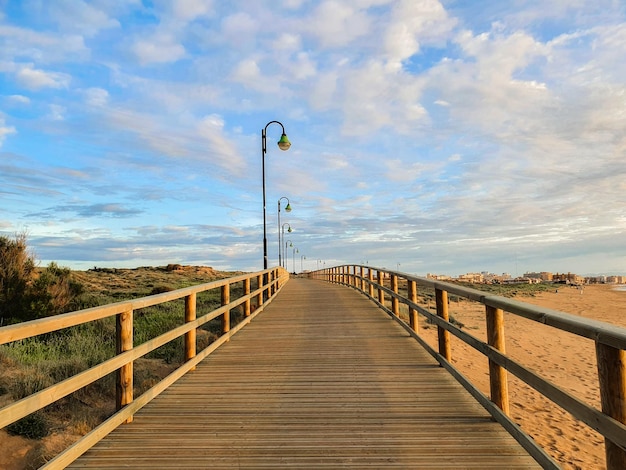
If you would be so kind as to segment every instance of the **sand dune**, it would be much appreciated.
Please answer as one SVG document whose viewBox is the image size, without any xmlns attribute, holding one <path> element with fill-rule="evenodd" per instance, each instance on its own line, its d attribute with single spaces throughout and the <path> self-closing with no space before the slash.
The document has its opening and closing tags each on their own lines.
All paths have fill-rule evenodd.
<svg viewBox="0 0 626 470">
<path fill-rule="evenodd" d="M 595 358 L 595 347 L 592 341 L 509 314 L 505 314 L 506 349 L 508 354 L 523 364 L 576 396 L 599 409 L 600 401 Z M 512 417 L 566 469 L 580 469 L 589 470 L 605 468 L 603 437 L 509 374 L 509 393 Z M 533 297 L 519 297 L 518 300 L 626 327 L 626 291 L 615 290 L 615 286 L 605 285 L 593 285 L 580 288 L 562 286 L 558 290 L 541 293 Z M 487 394 L 489 390 L 487 361 L 484 357 L 453 337 L 452 347 L 454 364 Z M 465 325 L 464 329 L 474 336 L 485 339 L 484 306 L 467 302 L 451 302 L 450 313 Z M 422 322 L 422 331 L 431 345 L 435 345 L 436 329 Z"/>
</svg>

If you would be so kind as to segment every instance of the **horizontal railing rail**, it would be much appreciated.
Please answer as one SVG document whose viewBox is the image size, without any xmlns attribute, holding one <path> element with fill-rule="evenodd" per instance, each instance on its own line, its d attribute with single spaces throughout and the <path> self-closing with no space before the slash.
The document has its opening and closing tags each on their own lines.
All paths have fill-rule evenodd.
<svg viewBox="0 0 626 470">
<path fill-rule="evenodd" d="M 308 273 L 308 277 L 353 287 L 369 297 L 401 324 L 417 340 L 509 431 L 544 468 L 558 468 L 552 459 L 510 418 L 507 373 L 511 373 L 538 392 L 602 435 L 605 440 L 606 465 L 608 470 L 625 469 L 626 463 L 626 328 L 486 293 L 479 290 L 390 270 L 360 265 L 342 265 Z M 504 311 L 594 341 L 595 345 L 601 403 L 601 411 L 529 369 L 505 353 L 504 342 Z M 490 399 L 452 365 L 450 333 L 485 356 L 489 361 Z M 450 322 L 448 308 L 449 293 L 485 305 L 487 342 L 478 339 Z M 438 351 L 434 350 L 419 334 L 418 315 L 422 315 L 437 326 Z M 435 312 L 418 304 L 417 286 L 435 291 Z M 408 323 L 400 318 L 399 303 L 408 307 Z M 406 295 L 399 292 L 399 279 L 406 283 Z"/>
<path fill-rule="evenodd" d="M 138 410 L 186 373 L 248 323 L 272 300 L 289 279 L 289 273 L 281 267 L 237 276 L 150 296 L 82 310 L 3 327 L 0 328 L 0 345 L 14 342 L 113 316 L 116 320 L 117 350 L 115 356 L 88 369 L 0 409 L 0 428 L 7 426 L 35 412 L 104 377 L 111 372 L 116 372 L 116 413 L 42 468 L 64 468 L 123 422 L 131 422 L 133 416 Z M 184 363 L 165 378 L 138 397 L 133 397 L 133 365 L 135 361 L 158 348 L 180 337 L 184 337 Z M 185 315 L 183 324 L 137 346 L 133 344 L 133 313 L 137 310 L 174 301 L 185 299 Z M 222 322 L 222 336 L 197 353 L 196 329 L 208 322 L 221 316 Z M 221 289 L 221 306 L 197 318 L 196 299 L 197 294 L 216 289 Z M 231 311 L 240 305 L 243 309 L 244 319 L 231 329 L 230 323 Z M 230 300 L 231 286 L 242 283 L 242 295 L 235 300 Z M 251 292 L 251 280 L 256 280 L 256 289 Z M 252 313 L 253 301 L 255 309 Z"/>
</svg>

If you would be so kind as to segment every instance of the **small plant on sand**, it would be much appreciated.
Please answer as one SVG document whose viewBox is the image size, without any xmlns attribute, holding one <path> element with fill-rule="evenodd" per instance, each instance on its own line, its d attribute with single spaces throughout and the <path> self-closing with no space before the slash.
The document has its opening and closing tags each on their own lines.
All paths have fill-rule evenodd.
<svg viewBox="0 0 626 470">
<path fill-rule="evenodd" d="M 7 428 L 9 434 L 22 436 L 31 439 L 40 439 L 48 435 L 49 431 L 49 426 L 47 421 L 43 414 L 39 412 L 35 412 L 9 425 Z"/>
</svg>

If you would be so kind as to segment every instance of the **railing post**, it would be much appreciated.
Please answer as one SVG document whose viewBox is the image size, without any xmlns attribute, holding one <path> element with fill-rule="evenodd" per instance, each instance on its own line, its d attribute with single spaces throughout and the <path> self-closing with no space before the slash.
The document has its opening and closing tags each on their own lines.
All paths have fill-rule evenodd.
<svg viewBox="0 0 626 470">
<path fill-rule="evenodd" d="M 133 363 L 132 361 L 118 368 L 116 384 L 116 408 L 119 410 L 133 401 Z M 116 315 L 116 353 L 119 354 L 133 349 L 133 310 L 131 309 Z M 129 423 L 133 421 L 132 415 L 124 423 Z"/>
<path fill-rule="evenodd" d="M 263 304 L 263 291 L 264 293 L 263 286 L 263 275 L 258 275 L 257 278 L 257 289 L 259 292 L 257 296 L 257 308 L 260 308 Z"/>
<path fill-rule="evenodd" d="M 435 288 L 437 315 L 445 321 L 449 321 L 448 304 L 448 295 L 447 291 Z M 447 361 L 451 361 L 451 354 L 450 333 L 443 328 L 438 326 L 438 340 L 439 352 Z"/>
<path fill-rule="evenodd" d="M 392 295 L 392 310 L 393 314 L 397 317 L 399 317 L 399 302 L 398 298 L 394 295 L 393 297 Z M 397 274 L 393 273 L 395 274 L 391 274 L 391 287 L 394 293 L 394 294 L 398 294 L 398 278 Z"/>
<path fill-rule="evenodd" d="M 221 287 L 221 304 L 222 306 L 226 305 L 230 303 L 230 284 L 228 283 Z M 226 310 L 222 316 L 222 330 L 223 334 L 229 333 L 230 329 L 230 310 Z"/>
<path fill-rule="evenodd" d="M 270 274 L 268 271 L 265 275 L 263 280 L 264 284 L 264 302 L 268 300 L 270 296 Z"/>
<path fill-rule="evenodd" d="M 373 281 L 373 272 L 371 268 L 368 268 L 368 274 L 369 286 L 368 291 L 370 298 L 373 298 L 374 294 Z"/>
<path fill-rule="evenodd" d="M 249 295 L 251 290 L 250 287 L 250 278 L 246 278 L 243 282 L 243 295 L 245 296 Z M 244 302 L 244 316 L 246 317 L 250 316 L 251 312 L 251 306 L 250 299 L 249 299 Z"/>
<path fill-rule="evenodd" d="M 382 271 L 378 270 L 377 273 L 377 282 L 379 286 L 378 289 L 378 300 L 380 304 L 384 307 L 385 298 L 384 297 L 384 292 L 381 287 L 382 286 L 384 281 L 383 276 L 384 278 Z"/>
<path fill-rule="evenodd" d="M 196 356 L 196 328 L 186 333 L 184 339 L 184 356 L 186 362 Z M 185 324 L 196 320 L 196 293 L 192 293 L 185 297 Z M 189 370 L 196 370 L 195 366 Z"/>
<path fill-rule="evenodd" d="M 489 359 L 490 388 L 491 400 L 507 415 L 509 415 L 508 383 L 507 382 L 507 370 Z M 488 344 L 505 355 L 504 316 L 502 309 L 495 308 L 488 305 L 486 306 L 487 328 L 487 336 Z"/>
<path fill-rule="evenodd" d="M 596 342 L 596 349 L 597 365 L 601 399 L 602 412 L 620 422 L 626 424 L 626 351 Z M 607 470 L 626 469 L 626 451 L 608 439 L 605 439 L 605 449 Z"/>
<path fill-rule="evenodd" d="M 364 267 L 362 266 L 360 266 L 360 290 L 363 292 L 365 289 L 364 269 Z"/>
<path fill-rule="evenodd" d="M 412 280 L 407 280 L 407 295 L 410 301 L 416 304 L 417 302 L 417 292 L 416 281 Z M 410 325 L 413 330 L 417 333 L 419 332 L 418 314 L 416 309 L 409 307 L 409 311 Z"/>
</svg>

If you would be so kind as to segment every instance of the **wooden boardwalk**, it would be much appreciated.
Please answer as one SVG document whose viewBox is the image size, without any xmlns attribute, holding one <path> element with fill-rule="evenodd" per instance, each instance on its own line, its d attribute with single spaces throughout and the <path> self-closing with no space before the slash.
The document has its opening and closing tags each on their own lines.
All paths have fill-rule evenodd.
<svg viewBox="0 0 626 470">
<path fill-rule="evenodd" d="M 540 467 L 428 353 L 383 311 L 353 289 L 308 279 L 290 279 L 275 301 L 251 323 L 197 367 L 136 414 L 133 422 L 118 428 L 68 468 L 196 469 L 365 468 L 527 469 Z"/>
</svg>

